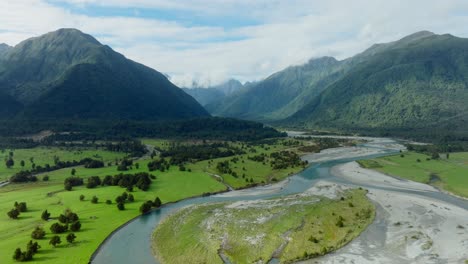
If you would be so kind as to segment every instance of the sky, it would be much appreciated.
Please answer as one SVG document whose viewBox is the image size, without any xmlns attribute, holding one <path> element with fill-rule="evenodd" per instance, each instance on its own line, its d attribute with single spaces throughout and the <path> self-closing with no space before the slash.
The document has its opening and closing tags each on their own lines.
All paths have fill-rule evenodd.
<svg viewBox="0 0 468 264">
<path fill-rule="evenodd" d="M 421 30 L 428 30 L 438 34 L 448 33 L 461 37 L 468 37 L 468 0 L 270 0 L 0 0 L 0 42 L 14 46 L 22 40 L 62 28 L 76 28 L 95 37 L 102 43 L 110 46 L 127 57 L 151 67 L 169 76 L 172 82 L 182 87 L 190 87 L 194 82 L 201 86 L 216 85 L 232 77 L 243 82 L 260 80 L 291 65 L 300 65 L 312 58 L 328 56 L 344 59 L 364 50 L 373 44 L 392 41 Z"/>
</svg>

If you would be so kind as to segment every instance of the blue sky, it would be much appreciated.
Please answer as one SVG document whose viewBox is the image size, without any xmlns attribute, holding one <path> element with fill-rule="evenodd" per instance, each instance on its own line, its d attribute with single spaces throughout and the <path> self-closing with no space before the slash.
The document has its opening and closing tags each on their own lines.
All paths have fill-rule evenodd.
<svg viewBox="0 0 468 264">
<path fill-rule="evenodd" d="M 100 42 L 110 46 L 127 57 L 145 64 L 170 76 L 172 81 L 180 86 L 188 86 L 194 81 L 206 86 L 219 83 L 230 78 L 236 78 L 242 81 L 260 80 L 288 66 L 302 64 L 312 58 L 323 56 L 332 56 L 342 59 L 353 55 L 376 43 L 392 41 L 421 30 L 429 30 L 439 34 L 448 33 L 462 37 L 468 37 L 468 0 L 391 0 L 329 0 L 325 1 L 311 0 L 98 0 L 0 0 L 0 41 L 13 46 L 27 38 L 37 36 L 64 27 L 77 28 L 96 37 Z"/>
</svg>

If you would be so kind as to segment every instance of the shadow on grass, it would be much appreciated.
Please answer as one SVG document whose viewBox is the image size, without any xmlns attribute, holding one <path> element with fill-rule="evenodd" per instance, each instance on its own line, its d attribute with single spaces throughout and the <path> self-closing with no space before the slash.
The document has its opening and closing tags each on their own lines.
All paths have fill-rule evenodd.
<svg viewBox="0 0 468 264">
<path fill-rule="evenodd" d="M 55 252 L 54 251 L 53 249 L 43 249 L 45 250 L 40 249 L 34 256 L 33 261 L 36 262 L 49 262 L 52 260 L 58 258 L 51 255 Z"/>
</svg>

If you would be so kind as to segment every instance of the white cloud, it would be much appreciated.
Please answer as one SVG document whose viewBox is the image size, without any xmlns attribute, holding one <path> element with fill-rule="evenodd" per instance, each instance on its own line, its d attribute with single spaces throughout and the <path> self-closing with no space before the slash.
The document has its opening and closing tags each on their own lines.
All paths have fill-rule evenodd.
<svg viewBox="0 0 468 264">
<path fill-rule="evenodd" d="M 0 41 L 13 45 L 26 38 L 64 27 L 75 27 L 95 36 L 102 42 L 109 45 L 126 56 L 170 75 L 175 83 L 182 85 L 190 85 L 193 79 L 202 84 L 215 84 L 232 77 L 245 81 L 261 79 L 290 65 L 302 63 L 313 57 L 329 55 L 342 59 L 360 52 L 374 43 L 391 41 L 420 30 L 429 30 L 439 33 L 450 33 L 460 36 L 468 36 L 468 1 L 460 0 L 415 0 L 411 1 L 357 0 L 353 1 L 335 0 L 322 1 L 298 0 L 283 1 L 275 0 L 248 1 L 244 0 L 191 0 L 170 1 L 166 0 L 55 0 L 49 3 L 42 0 L 21 0 L 17 1 L 0 1 Z M 83 9 L 83 13 L 94 5 L 110 7 L 139 8 L 191 12 L 218 19 L 225 17 L 257 21 L 258 25 L 223 28 L 221 22 L 210 25 L 197 25 L 196 21 L 188 25 L 179 21 L 170 21 L 153 18 L 102 16 L 91 16 L 75 13 L 57 6 L 58 2 L 67 2 Z"/>
</svg>

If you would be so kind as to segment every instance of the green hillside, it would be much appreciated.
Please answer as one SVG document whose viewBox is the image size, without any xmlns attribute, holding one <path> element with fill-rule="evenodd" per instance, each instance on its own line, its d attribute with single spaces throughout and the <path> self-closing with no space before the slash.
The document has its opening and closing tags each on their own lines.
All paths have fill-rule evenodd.
<svg viewBox="0 0 468 264">
<path fill-rule="evenodd" d="M 4 109 L 14 109 L 17 118 L 26 119 L 46 119 L 69 118 L 80 119 L 95 118 L 160 120 L 198 117 L 210 115 L 196 101 L 174 85 L 162 74 L 150 68 L 127 59 L 107 46 L 101 44 L 91 36 L 74 29 L 60 29 L 60 30 L 26 40 L 12 48 L 8 49 L 0 59 L 0 100 L 8 100 L 10 105 L 21 103 L 24 107 L 11 108 L 1 104 L 0 114 L 7 111 Z M 2 115 L 0 118 L 10 117 Z"/>
<path fill-rule="evenodd" d="M 356 130 L 381 129 L 401 131 L 411 129 L 434 129 L 450 131 L 465 129 L 468 115 L 468 39 L 458 38 L 450 35 L 418 34 L 382 46 L 357 65 L 338 81 L 332 84 L 320 95 L 286 121 L 287 124 L 311 128 Z"/>
<path fill-rule="evenodd" d="M 274 74 L 262 81 L 254 84 L 240 92 L 227 97 L 223 100 L 206 106 L 209 112 L 215 115 L 234 117 L 256 120 L 275 120 L 287 117 L 294 113 L 316 96 L 331 83 L 341 76 L 345 71 L 347 64 L 330 57 L 325 57 L 311 60 L 306 64 L 299 66 L 293 66 Z"/>
</svg>

